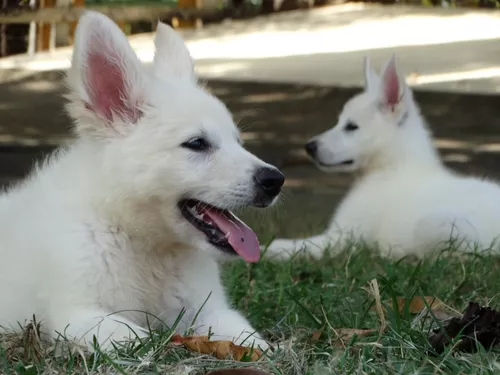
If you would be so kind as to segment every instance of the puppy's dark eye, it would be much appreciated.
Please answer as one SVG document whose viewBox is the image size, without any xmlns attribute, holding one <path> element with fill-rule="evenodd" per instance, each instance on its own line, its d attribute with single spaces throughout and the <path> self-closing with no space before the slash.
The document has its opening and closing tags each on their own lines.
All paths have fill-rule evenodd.
<svg viewBox="0 0 500 375">
<path fill-rule="evenodd" d="M 182 147 L 187 148 L 191 150 L 200 152 L 208 150 L 210 146 L 209 142 L 203 138 L 194 138 L 181 144 Z"/>
<path fill-rule="evenodd" d="M 357 130 L 359 128 L 356 124 L 352 122 L 349 122 L 345 125 L 344 129 L 345 131 L 350 132 Z"/>
</svg>

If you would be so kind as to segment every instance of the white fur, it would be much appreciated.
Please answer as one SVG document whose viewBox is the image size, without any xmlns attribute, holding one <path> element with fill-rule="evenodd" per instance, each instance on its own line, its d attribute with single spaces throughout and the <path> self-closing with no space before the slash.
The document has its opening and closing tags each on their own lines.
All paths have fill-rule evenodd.
<svg viewBox="0 0 500 375">
<path fill-rule="evenodd" d="M 16 329 L 34 314 L 49 336 L 58 338 L 58 333 L 70 339 L 81 340 L 91 347 L 94 334 L 104 349 L 113 340 L 146 335 L 146 326 L 161 327 L 154 314 L 170 327 L 184 308 L 185 313 L 178 330 L 194 329 L 196 334 L 208 334 L 210 328 L 214 338 L 266 345 L 259 335 L 249 338 L 255 331 L 244 317 L 230 307 L 219 279 L 219 260 L 224 259 L 221 252 L 207 242 L 205 237 L 181 216 L 177 203 L 185 195 L 228 209 L 249 205 L 254 192 L 253 174 L 256 168 L 271 167 L 241 147 L 238 132 L 226 107 L 217 99 L 198 86 L 189 54 L 180 37 L 168 26 L 159 23 L 156 40 L 157 53 L 152 71 L 145 70 L 119 28 L 104 15 L 88 11 L 79 21 L 71 70 L 68 74 L 69 98 L 68 111 L 74 120 L 78 137 L 74 144 L 51 157 L 26 180 L 0 197 L 0 261 L 3 266 L 0 275 L 0 326 Z M 90 108 L 98 91 L 90 78 L 92 63 L 89 56 L 97 53 L 122 72 L 125 79 L 122 101 L 109 120 Z M 202 134 L 214 145 L 211 153 L 205 156 L 179 146 L 184 142 Z M 136 105 L 142 115 L 129 117 L 122 107 Z M 210 294 L 193 327 L 192 320 Z M 93 67 L 100 81 L 106 79 Z"/>
<path fill-rule="evenodd" d="M 347 101 L 336 126 L 312 139 L 317 142 L 316 164 L 325 172 L 349 171 L 358 173 L 358 179 L 338 207 L 327 230 L 323 234 L 303 239 L 278 239 L 272 242 L 268 249 L 268 256 L 280 259 L 287 258 L 298 252 L 320 258 L 327 247 L 335 251 L 345 248 L 346 244 L 362 240 L 369 245 L 378 245 L 381 255 L 399 257 L 412 253 L 421 256 L 451 240 L 463 251 L 481 250 L 495 247 L 496 240 L 500 233 L 500 187 L 496 183 L 456 174 L 443 165 L 434 147 L 430 133 L 409 88 L 399 75 L 393 55 L 380 77 L 371 69 L 369 59 L 365 61 L 366 90 Z M 394 106 L 388 105 L 386 91 L 395 77 L 397 83 L 399 98 Z M 344 129 L 349 121 L 357 125 L 359 129 L 349 132 Z M 354 160 L 353 164 L 347 166 L 335 164 L 347 160 Z"/>
</svg>

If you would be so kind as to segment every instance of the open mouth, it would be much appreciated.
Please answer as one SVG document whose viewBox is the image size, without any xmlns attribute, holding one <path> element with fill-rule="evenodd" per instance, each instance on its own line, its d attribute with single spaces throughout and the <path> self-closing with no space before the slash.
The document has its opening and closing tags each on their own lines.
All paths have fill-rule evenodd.
<svg viewBox="0 0 500 375">
<path fill-rule="evenodd" d="M 328 164 L 323 163 L 319 161 L 317 162 L 320 166 L 327 167 L 345 166 L 351 165 L 355 162 L 354 161 L 353 159 L 349 159 L 338 163 Z"/>
<path fill-rule="evenodd" d="M 186 219 L 190 223 L 198 230 L 206 235 L 207 241 L 222 251 L 229 254 L 239 254 L 246 262 L 257 262 L 260 257 L 260 248 L 256 234 L 242 221 L 229 211 L 208 204 L 194 199 L 187 199 L 179 202 L 178 206 L 182 214 Z"/>
</svg>

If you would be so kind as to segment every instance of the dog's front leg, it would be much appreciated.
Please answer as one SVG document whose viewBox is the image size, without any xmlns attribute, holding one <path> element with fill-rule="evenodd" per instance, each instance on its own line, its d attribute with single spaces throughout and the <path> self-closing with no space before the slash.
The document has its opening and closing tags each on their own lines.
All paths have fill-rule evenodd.
<svg viewBox="0 0 500 375">
<path fill-rule="evenodd" d="M 238 345 L 259 347 L 264 350 L 270 346 L 267 343 L 256 331 L 244 317 L 238 312 L 227 307 L 208 311 L 200 317 L 196 324 L 196 333 L 200 335 L 211 335 L 211 340 L 220 340 L 231 341 Z"/>
<path fill-rule="evenodd" d="M 90 350 L 94 348 L 94 336 L 101 350 L 105 350 L 109 348 L 113 342 L 117 342 L 139 338 L 143 338 L 148 336 L 147 332 L 142 328 L 122 317 L 116 314 L 110 314 L 100 309 L 76 309 L 68 311 L 62 309 L 52 316 L 49 326 L 51 336 L 55 339 L 65 338 L 87 346 Z"/>
<path fill-rule="evenodd" d="M 297 255 L 306 255 L 316 259 L 321 258 L 328 247 L 332 240 L 327 234 L 325 234 L 303 239 L 276 239 L 272 242 L 267 247 L 263 247 L 266 259 L 281 260 L 289 259 Z"/>
</svg>

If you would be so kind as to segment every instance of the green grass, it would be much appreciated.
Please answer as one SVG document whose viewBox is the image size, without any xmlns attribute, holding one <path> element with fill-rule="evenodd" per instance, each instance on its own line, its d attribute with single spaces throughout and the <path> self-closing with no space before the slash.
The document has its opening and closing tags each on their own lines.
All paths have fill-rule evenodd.
<svg viewBox="0 0 500 375">
<path fill-rule="evenodd" d="M 279 348 L 256 363 L 220 361 L 208 356 L 200 356 L 181 348 L 167 345 L 172 332 L 166 331 L 149 340 L 128 345 L 106 354 L 98 352 L 90 355 L 72 351 L 60 345 L 56 348 L 43 346 L 39 348 L 37 340 L 32 338 L 35 329 L 24 336 L 3 336 L 0 351 L 0 374 L 11 374 L 102 373 L 145 374 L 203 374 L 215 368 L 252 366 L 269 371 L 273 374 L 300 375 L 329 374 L 500 374 L 500 352 L 479 350 L 476 354 L 454 354 L 449 350 L 440 355 L 431 355 L 427 338 L 432 320 L 406 313 L 400 314 L 394 313 L 394 298 L 399 296 L 409 298 L 416 295 L 435 296 L 461 312 L 471 300 L 495 307 L 500 307 L 500 258 L 476 255 L 450 255 L 448 251 L 435 258 L 421 261 L 406 259 L 397 262 L 381 259 L 368 249 L 360 249 L 354 252 L 326 258 L 320 261 L 297 259 L 281 263 L 260 262 L 251 265 L 238 261 L 225 265 L 223 277 L 231 300 L 271 342 L 280 342 Z M 372 279 L 377 279 L 380 290 L 380 299 L 386 308 L 387 329 L 379 338 L 380 319 L 373 308 L 374 297 L 367 289 Z M 338 328 L 372 328 L 376 331 L 369 336 L 355 337 L 342 343 L 336 333 Z M 320 329 L 324 330 L 318 340 L 313 340 L 312 335 Z"/>
</svg>

